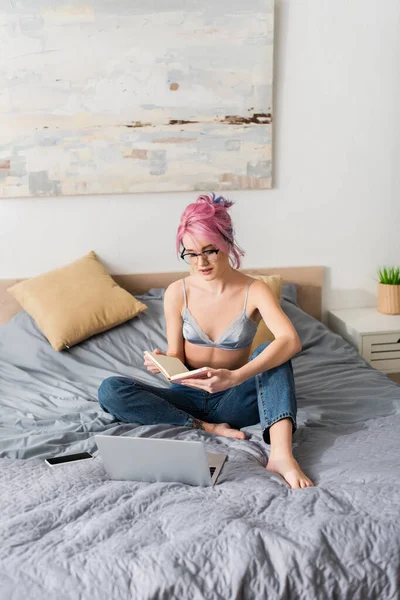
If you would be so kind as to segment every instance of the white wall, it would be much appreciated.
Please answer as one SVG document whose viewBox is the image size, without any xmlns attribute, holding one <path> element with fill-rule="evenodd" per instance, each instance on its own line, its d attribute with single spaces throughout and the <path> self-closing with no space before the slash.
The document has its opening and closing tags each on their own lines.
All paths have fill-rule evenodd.
<svg viewBox="0 0 400 600">
<path fill-rule="evenodd" d="M 245 267 L 324 265 L 327 272 L 324 301 L 327 308 L 376 304 L 375 268 L 380 264 L 400 264 L 400 3 L 396 0 L 276 0 L 274 171 L 275 185 L 273 190 L 264 191 L 232 192 L 229 196 L 237 202 L 233 212 L 238 241 L 246 251 Z M 99 196 L 0 200 L 0 278 L 28 277 L 65 264 L 94 249 L 112 273 L 175 270 L 182 268 L 174 254 L 175 232 L 181 211 L 196 195 L 191 193 Z"/>
</svg>

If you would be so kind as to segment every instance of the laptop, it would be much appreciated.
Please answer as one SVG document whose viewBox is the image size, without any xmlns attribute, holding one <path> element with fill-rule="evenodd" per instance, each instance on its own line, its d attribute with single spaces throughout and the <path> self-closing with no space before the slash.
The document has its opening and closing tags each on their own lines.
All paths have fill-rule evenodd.
<svg viewBox="0 0 400 600">
<path fill-rule="evenodd" d="M 226 459 L 226 455 L 206 452 L 204 444 L 199 441 L 191 441 L 154 438 L 141 438 L 121 436 L 101 435 L 94 435 L 106 472 L 111 479 L 153 482 L 179 482 L 197 486 L 210 486 L 215 484 Z"/>
</svg>

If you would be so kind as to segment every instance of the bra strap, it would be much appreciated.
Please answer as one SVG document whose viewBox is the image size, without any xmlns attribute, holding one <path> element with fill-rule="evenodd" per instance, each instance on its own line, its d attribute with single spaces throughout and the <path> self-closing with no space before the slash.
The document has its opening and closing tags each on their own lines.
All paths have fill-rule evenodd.
<svg viewBox="0 0 400 600">
<path fill-rule="evenodd" d="M 184 307 L 187 308 L 187 299 L 185 283 L 184 279 L 182 279 L 183 292 L 184 296 Z"/>
<path fill-rule="evenodd" d="M 246 309 L 247 302 L 249 290 L 250 287 L 255 280 L 253 279 L 249 284 L 247 287 L 246 292 L 244 303 L 243 311 L 247 310 Z"/>
</svg>

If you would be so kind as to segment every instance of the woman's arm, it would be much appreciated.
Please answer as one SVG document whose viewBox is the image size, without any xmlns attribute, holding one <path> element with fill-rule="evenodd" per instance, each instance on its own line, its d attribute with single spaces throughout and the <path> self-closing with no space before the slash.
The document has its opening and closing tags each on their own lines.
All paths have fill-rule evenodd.
<svg viewBox="0 0 400 600">
<path fill-rule="evenodd" d="M 237 385 L 258 374 L 278 366 L 291 358 L 301 350 L 301 344 L 296 330 L 288 317 L 286 316 L 274 294 L 268 286 L 260 281 L 255 281 L 250 288 L 252 302 L 258 309 L 264 321 L 276 338 L 255 358 L 240 368 L 233 371 L 234 375 L 237 380 Z"/>
<path fill-rule="evenodd" d="M 174 282 L 166 289 L 164 300 L 164 310 L 166 322 L 166 327 L 168 347 L 167 355 L 177 357 L 185 364 L 184 342 L 182 334 L 182 318 L 181 314 L 183 303 L 183 293 L 181 280 Z"/>
<path fill-rule="evenodd" d="M 213 393 L 227 389 L 240 384 L 254 376 L 284 363 L 301 350 L 301 344 L 297 333 L 289 318 L 284 313 L 274 294 L 266 284 L 260 281 L 255 281 L 250 288 L 248 306 L 251 305 L 251 312 L 257 308 L 265 322 L 275 336 L 275 340 L 270 343 L 258 356 L 240 368 L 232 370 L 226 369 L 210 369 L 208 375 L 209 379 L 198 380 L 194 379 L 186 380 L 183 384 Z"/>
</svg>

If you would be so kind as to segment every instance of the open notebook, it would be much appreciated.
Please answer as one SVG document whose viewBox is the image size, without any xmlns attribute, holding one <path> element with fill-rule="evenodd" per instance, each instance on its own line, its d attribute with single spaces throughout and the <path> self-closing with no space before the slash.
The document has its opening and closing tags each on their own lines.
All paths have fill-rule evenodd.
<svg viewBox="0 0 400 600">
<path fill-rule="evenodd" d="M 166 356 L 161 354 L 155 354 L 154 352 L 146 351 L 143 353 L 159 368 L 161 373 L 170 381 L 177 382 L 186 378 L 192 377 L 199 378 L 203 378 L 207 377 L 208 371 L 208 367 L 204 367 L 194 370 L 190 370 L 183 364 L 181 360 L 175 357 Z"/>
</svg>

